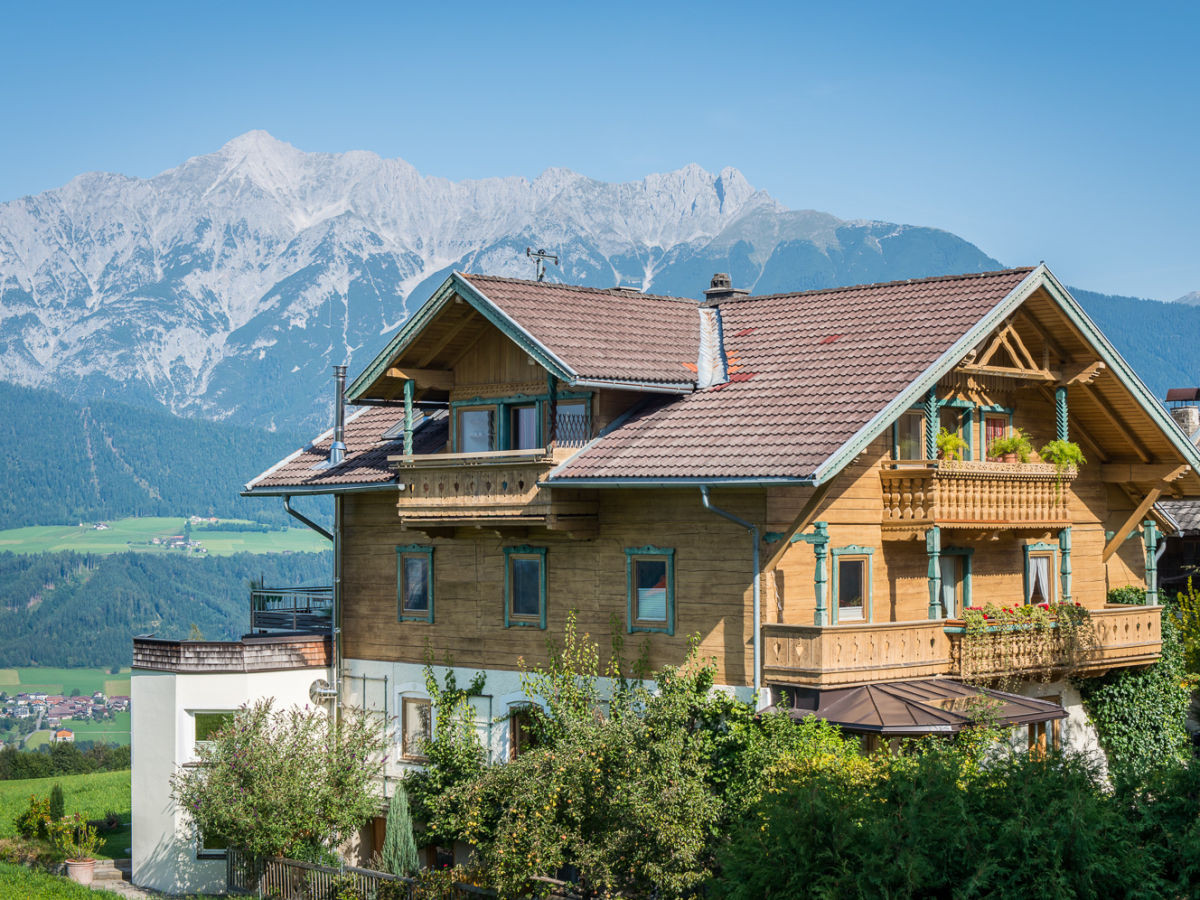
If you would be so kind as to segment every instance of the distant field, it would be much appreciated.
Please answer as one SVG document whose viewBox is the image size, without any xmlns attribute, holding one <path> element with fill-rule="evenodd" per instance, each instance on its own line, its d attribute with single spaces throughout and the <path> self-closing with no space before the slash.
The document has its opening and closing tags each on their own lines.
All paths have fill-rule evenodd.
<svg viewBox="0 0 1200 900">
<path fill-rule="evenodd" d="M 36 526 L 0 531 L 0 551 L 27 553 L 69 551 L 103 554 L 129 551 L 183 554 L 183 550 L 171 550 L 162 545 L 152 543 L 155 538 L 161 540 L 183 534 L 183 517 L 141 517 L 108 521 L 108 529 L 96 530 L 94 524 L 55 526 Z M 210 555 L 227 555 L 238 553 L 321 552 L 329 549 L 329 543 L 308 528 L 289 528 L 283 531 L 251 532 L 208 530 L 193 527 L 192 539 L 201 543 Z"/>
<path fill-rule="evenodd" d="M 10 694 L 21 692 L 42 691 L 47 693 L 68 695 L 77 688 L 81 694 L 90 695 L 98 690 L 103 690 L 107 695 L 128 696 L 130 692 L 130 671 L 128 667 L 121 669 L 119 675 L 111 675 L 105 668 L 77 668 L 23 667 L 14 669 L 0 669 L 0 689 Z"/>
<path fill-rule="evenodd" d="M 115 713 L 112 720 L 96 721 L 78 721 L 68 720 L 62 723 L 61 727 L 72 730 L 75 734 L 76 741 L 92 741 L 103 742 L 116 745 L 126 745 L 130 743 L 131 718 L 131 712 Z"/>
<path fill-rule="evenodd" d="M 129 823 L 131 810 L 131 772 L 126 771 L 32 779 L 0 781 L 0 837 L 15 836 L 13 821 L 17 814 L 27 806 L 31 795 L 48 797 L 55 782 L 62 785 L 67 815 L 78 812 L 88 819 L 99 819 L 110 811 L 118 813 L 124 822 Z M 126 858 L 131 839 L 129 825 L 107 836 L 97 856 L 108 858 Z"/>
</svg>

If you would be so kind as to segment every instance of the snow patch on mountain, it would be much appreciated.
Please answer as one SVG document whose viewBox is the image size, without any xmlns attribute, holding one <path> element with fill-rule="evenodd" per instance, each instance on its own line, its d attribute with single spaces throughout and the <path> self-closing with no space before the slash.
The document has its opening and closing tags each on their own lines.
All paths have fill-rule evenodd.
<svg viewBox="0 0 1200 900">
<path fill-rule="evenodd" d="M 9 380 L 87 395 L 100 394 L 162 404 L 176 412 L 282 427 L 315 427 L 327 422 L 328 366 L 339 362 L 360 370 L 415 307 L 454 268 L 520 277 L 533 275 L 523 249 L 530 245 L 559 253 L 562 263 L 548 278 L 607 287 L 619 283 L 698 298 L 713 271 L 730 271 L 736 285 L 762 292 L 994 268 L 999 264 L 965 241 L 941 231 L 873 222 L 846 222 L 823 212 L 788 210 L 729 167 L 715 175 L 694 164 L 620 185 L 600 182 L 562 167 L 547 169 L 534 179 L 503 177 L 456 182 L 421 174 L 407 162 L 366 152 L 307 153 L 258 130 L 149 179 L 89 172 L 52 191 L 0 204 L 0 356 Z"/>
</svg>

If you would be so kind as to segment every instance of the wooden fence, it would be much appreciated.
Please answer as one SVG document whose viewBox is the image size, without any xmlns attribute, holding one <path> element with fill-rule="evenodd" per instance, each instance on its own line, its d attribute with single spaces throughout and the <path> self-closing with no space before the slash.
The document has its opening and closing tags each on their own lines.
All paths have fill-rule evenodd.
<svg viewBox="0 0 1200 900">
<path fill-rule="evenodd" d="M 227 890 L 232 894 L 250 895 L 273 900 L 334 900 L 334 889 L 352 886 L 360 900 L 435 900 L 472 900 L 497 897 L 496 891 L 464 883 L 456 883 L 431 889 L 423 887 L 417 879 L 349 866 L 334 868 L 285 858 L 255 859 L 235 849 L 227 851 Z M 537 879 L 551 887 L 550 899 L 573 900 L 577 895 L 563 890 L 569 886 L 553 879 Z"/>
</svg>

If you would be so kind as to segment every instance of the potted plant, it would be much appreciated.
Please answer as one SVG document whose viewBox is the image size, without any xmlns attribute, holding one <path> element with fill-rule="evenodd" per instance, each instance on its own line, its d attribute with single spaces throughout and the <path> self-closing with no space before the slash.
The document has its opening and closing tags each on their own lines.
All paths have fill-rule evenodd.
<svg viewBox="0 0 1200 900">
<path fill-rule="evenodd" d="M 1018 462 L 1025 463 L 1029 462 L 1033 448 L 1027 436 L 1018 428 L 1014 428 L 1009 436 L 994 440 L 988 448 L 989 458 L 1007 462 Z"/>
<path fill-rule="evenodd" d="M 967 449 L 968 445 L 964 438 L 957 432 L 952 432 L 943 426 L 936 437 L 936 442 L 939 459 L 956 459 L 961 460 L 963 456 L 963 451 Z"/>
<path fill-rule="evenodd" d="M 1054 463 L 1057 471 L 1060 475 L 1069 468 L 1077 468 L 1087 463 L 1078 444 L 1070 441 L 1060 440 L 1053 440 L 1039 450 L 1039 455 L 1045 460 Z"/>
<path fill-rule="evenodd" d="M 94 854 L 99 844 L 99 836 L 96 828 L 88 823 L 78 812 L 73 815 L 50 823 L 49 830 L 56 848 L 66 856 L 67 876 L 81 885 L 91 884 L 93 880 L 95 861 Z"/>
</svg>

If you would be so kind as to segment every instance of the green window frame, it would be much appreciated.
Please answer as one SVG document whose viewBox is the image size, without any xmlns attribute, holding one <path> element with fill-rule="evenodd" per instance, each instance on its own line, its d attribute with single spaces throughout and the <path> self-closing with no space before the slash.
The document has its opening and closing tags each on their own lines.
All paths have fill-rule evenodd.
<svg viewBox="0 0 1200 900">
<path fill-rule="evenodd" d="M 1014 408 L 996 405 L 978 406 L 979 414 L 980 440 L 981 448 L 980 457 L 983 461 L 988 459 L 987 433 L 986 435 L 987 420 L 989 416 L 1005 416 L 1007 420 L 1006 436 L 1011 436 L 1013 432 L 1013 426 Z"/>
<path fill-rule="evenodd" d="M 433 547 L 426 545 L 403 545 L 396 547 L 397 565 L 397 618 L 398 622 L 415 621 L 427 622 L 431 625 L 434 621 L 434 578 Z M 424 562 L 426 579 L 426 610 L 407 609 L 405 604 L 408 588 L 407 573 L 409 560 Z"/>
<path fill-rule="evenodd" d="M 831 599 L 831 624 L 839 624 L 840 604 L 841 562 L 863 562 L 865 592 L 862 618 L 848 619 L 847 622 L 866 623 L 873 621 L 873 558 L 874 548 L 856 545 L 849 545 L 832 548 L 830 552 L 833 559 L 832 569 L 833 573 Z"/>
<path fill-rule="evenodd" d="M 675 598 L 674 549 L 649 546 L 626 548 L 627 608 L 627 633 L 642 632 L 664 633 L 673 636 L 675 625 Z M 643 589 L 638 585 L 639 568 L 642 563 L 649 564 L 664 564 L 664 616 L 663 620 L 639 618 L 640 602 Z"/>
<path fill-rule="evenodd" d="M 962 400 L 939 401 L 939 428 L 941 419 L 941 409 L 953 409 L 959 411 L 961 415 L 960 432 L 964 437 L 968 446 L 965 458 L 973 461 L 976 457 L 976 448 L 974 416 L 976 405 L 970 401 Z"/>
<path fill-rule="evenodd" d="M 531 407 L 535 408 L 537 448 L 544 446 L 548 438 L 549 392 L 541 394 L 520 394 L 494 398 L 475 397 L 468 400 L 456 400 L 451 402 L 454 452 L 463 452 L 460 431 L 460 416 L 463 411 L 486 410 L 492 414 L 491 451 L 511 450 L 514 438 L 512 423 L 514 408 Z M 584 430 L 590 434 L 592 419 L 592 392 L 574 392 L 558 391 L 556 395 L 558 403 L 582 403 L 584 407 Z"/>
<path fill-rule="evenodd" d="M 544 630 L 546 626 L 547 612 L 547 584 L 546 563 L 547 547 L 522 546 L 504 547 L 505 567 L 504 594 L 504 627 L 535 627 Z M 513 605 L 516 599 L 513 583 L 515 570 L 518 564 L 530 562 L 535 560 L 538 566 L 536 586 L 538 591 L 538 612 L 534 614 L 518 614 L 513 611 Z"/>
<path fill-rule="evenodd" d="M 1032 580 L 1031 560 L 1035 558 L 1049 558 L 1047 586 L 1049 596 L 1046 602 L 1054 603 L 1059 601 L 1059 587 L 1056 583 L 1059 575 L 1059 545 L 1055 543 L 1038 542 L 1023 545 L 1024 559 L 1024 571 L 1022 604 L 1027 604 L 1031 602 L 1030 598 L 1032 586 Z"/>
</svg>

